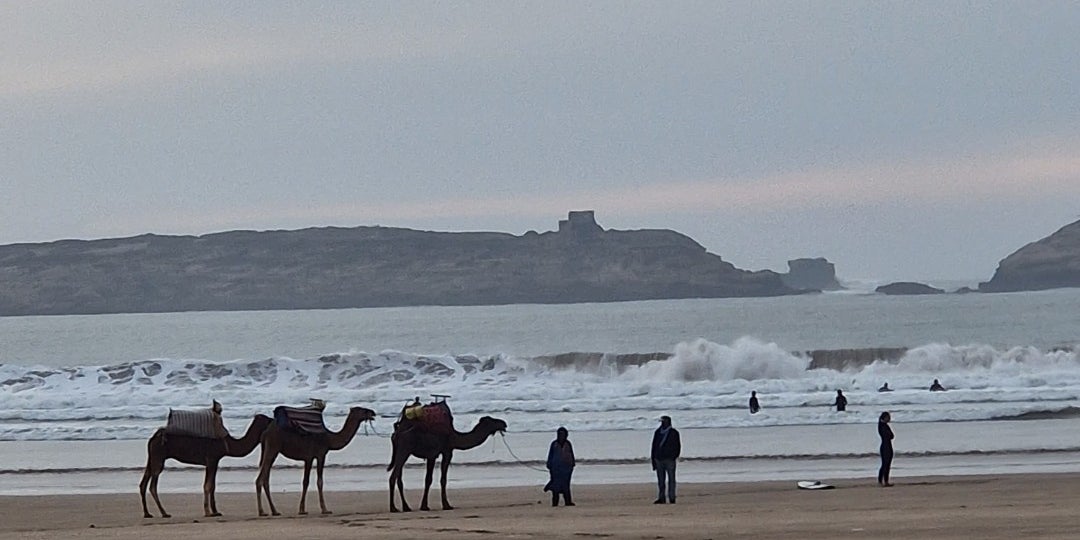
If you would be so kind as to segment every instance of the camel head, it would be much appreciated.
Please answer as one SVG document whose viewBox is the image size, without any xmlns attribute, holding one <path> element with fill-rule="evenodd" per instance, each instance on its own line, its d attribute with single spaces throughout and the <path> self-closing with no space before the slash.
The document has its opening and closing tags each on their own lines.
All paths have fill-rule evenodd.
<svg viewBox="0 0 1080 540">
<path fill-rule="evenodd" d="M 488 416 L 484 416 L 479 421 L 477 425 L 478 429 L 491 434 L 497 433 L 504 433 L 507 429 L 506 421 Z"/>
<path fill-rule="evenodd" d="M 375 411 L 362 407 L 352 407 L 349 411 L 349 416 L 356 416 L 361 422 L 374 421 L 376 417 Z"/>
</svg>

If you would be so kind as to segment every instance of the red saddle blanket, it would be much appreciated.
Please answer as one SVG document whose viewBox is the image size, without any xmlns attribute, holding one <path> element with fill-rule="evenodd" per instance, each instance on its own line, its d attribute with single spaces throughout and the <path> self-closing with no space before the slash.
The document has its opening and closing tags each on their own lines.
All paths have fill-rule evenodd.
<svg viewBox="0 0 1080 540">
<path fill-rule="evenodd" d="M 328 432 L 323 420 L 323 413 L 322 409 L 314 407 L 295 407 L 277 406 L 274 411 L 274 416 L 276 424 L 281 428 L 304 434 L 310 434 L 314 435 L 325 434 Z"/>
<path fill-rule="evenodd" d="M 403 416 L 403 421 L 413 427 L 440 434 L 450 434 L 453 429 L 453 417 L 448 405 L 444 401 L 420 406 L 406 407 Z"/>
</svg>

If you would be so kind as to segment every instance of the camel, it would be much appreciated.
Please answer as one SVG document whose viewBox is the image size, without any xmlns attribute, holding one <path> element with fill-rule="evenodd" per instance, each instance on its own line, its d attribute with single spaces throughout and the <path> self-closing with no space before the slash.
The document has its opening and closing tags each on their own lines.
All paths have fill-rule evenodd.
<svg viewBox="0 0 1080 540">
<path fill-rule="evenodd" d="M 204 501 L 204 516 L 209 517 L 221 516 L 216 507 L 215 493 L 218 464 L 223 457 L 244 457 L 251 453 L 259 443 L 264 430 L 272 421 L 269 417 L 259 414 L 254 417 L 243 437 L 239 439 L 228 437 L 221 439 L 204 438 L 177 434 L 166 434 L 164 428 L 157 430 L 150 438 L 147 445 L 148 457 L 143 478 L 140 483 L 140 492 L 145 519 L 155 517 L 148 511 L 146 499 L 147 486 L 163 518 L 171 517 L 164 509 L 159 498 L 157 487 L 159 476 L 164 469 L 165 462 L 169 459 L 174 459 L 182 463 L 206 467 L 203 487 Z"/>
<path fill-rule="evenodd" d="M 322 435 L 304 434 L 282 428 L 273 422 L 265 431 L 262 437 L 262 450 L 258 475 L 255 482 L 259 516 L 266 516 L 262 503 L 262 494 L 264 490 L 272 516 L 280 515 L 271 499 L 269 481 L 271 467 L 279 454 L 293 460 L 304 462 L 304 472 L 299 509 L 299 515 L 306 515 L 305 501 L 313 461 L 316 466 L 318 495 L 321 513 L 326 514 L 332 513 L 326 508 L 323 492 L 323 469 L 327 453 L 332 450 L 340 450 L 350 443 L 362 422 L 376 419 L 376 412 L 362 407 L 352 407 L 342 428 L 339 432 L 328 432 Z"/>
<path fill-rule="evenodd" d="M 453 430 L 445 435 L 429 432 L 413 424 L 403 422 L 395 425 L 395 431 L 391 437 L 392 447 L 392 458 L 387 470 L 391 472 L 389 479 L 390 497 L 390 512 L 398 512 L 394 499 L 395 484 L 401 499 L 403 512 L 412 511 L 405 499 L 402 477 L 403 467 L 411 455 L 426 460 L 426 473 L 424 493 L 420 508 L 425 511 L 429 510 L 428 502 L 436 458 L 441 457 L 441 501 L 443 510 L 453 510 L 446 495 L 447 475 L 454 450 L 469 450 L 482 444 L 493 434 L 507 430 L 507 423 L 502 420 L 486 416 L 481 418 L 473 429 L 464 433 Z"/>
</svg>

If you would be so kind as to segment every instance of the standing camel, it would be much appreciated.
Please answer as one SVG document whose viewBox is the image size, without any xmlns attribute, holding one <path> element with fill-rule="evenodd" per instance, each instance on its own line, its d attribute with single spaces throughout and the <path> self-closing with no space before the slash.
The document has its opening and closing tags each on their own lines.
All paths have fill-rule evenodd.
<svg viewBox="0 0 1080 540">
<path fill-rule="evenodd" d="M 306 514 L 305 502 L 312 465 L 315 461 L 317 476 L 317 486 L 321 514 L 329 514 L 324 501 L 323 488 L 323 469 L 327 453 L 332 450 L 340 450 L 350 443 L 362 422 L 374 420 L 376 416 L 374 411 L 361 407 L 352 407 L 349 412 L 341 431 L 322 434 L 308 434 L 281 427 L 275 422 L 266 429 L 262 437 L 262 449 L 258 475 L 255 482 L 259 516 L 266 516 L 262 503 L 262 492 L 265 491 L 271 514 L 275 516 L 280 515 L 271 499 L 269 481 L 271 467 L 279 454 L 304 463 L 304 472 L 299 510 L 300 515 Z"/>
<path fill-rule="evenodd" d="M 395 484 L 401 497 L 402 509 L 407 512 L 412 510 L 405 499 L 402 477 L 403 467 L 411 455 L 426 460 L 426 472 L 424 493 L 420 509 L 425 511 L 429 510 L 428 501 L 436 459 L 441 456 L 441 500 L 444 511 L 454 509 L 448 502 L 446 491 L 448 471 L 454 450 L 468 450 L 483 444 L 489 437 L 498 432 L 504 432 L 507 428 L 506 422 L 500 419 L 484 416 L 471 431 L 463 433 L 452 429 L 448 434 L 432 433 L 415 424 L 401 423 L 395 426 L 395 431 L 391 437 L 392 447 L 392 458 L 387 470 L 391 472 L 389 479 L 391 512 L 398 512 L 394 499 Z"/>
<path fill-rule="evenodd" d="M 203 487 L 204 501 L 204 516 L 215 517 L 222 515 L 217 511 L 215 498 L 216 478 L 219 461 L 224 457 L 244 457 L 251 453 L 258 444 L 265 428 L 271 423 L 271 418 L 260 414 L 255 416 L 241 439 L 236 439 L 230 436 L 223 439 L 198 437 L 175 434 L 166 434 L 164 429 L 159 429 L 152 435 L 147 444 L 148 458 L 143 477 L 140 483 L 140 492 L 145 519 L 154 517 L 147 509 L 146 496 L 147 486 L 163 518 L 171 517 L 164 509 L 158 495 L 157 483 L 166 461 L 171 458 L 186 464 L 199 465 L 206 467 Z"/>
</svg>

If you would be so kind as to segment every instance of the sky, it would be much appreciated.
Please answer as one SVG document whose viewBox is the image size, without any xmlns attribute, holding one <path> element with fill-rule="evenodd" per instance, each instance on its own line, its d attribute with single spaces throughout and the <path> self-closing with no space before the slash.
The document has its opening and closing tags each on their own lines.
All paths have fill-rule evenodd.
<svg viewBox="0 0 1080 540">
<path fill-rule="evenodd" d="M 826 256 L 845 279 L 987 279 L 1007 254 L 1080 218 L 1080 7 L 1070 2 L 353 2 L 8 2 L 0 10 L 0 244 L 157 234 L 201 234 L 226 230 L 378 225 L 454 231 L 490 230 L 514 233 L 552 230 L 568 210 L 594 209 L 605 229 L 665 228 L 681 231 L 740 268 L 785 270 L 789 258 Z"/>
</svg>

